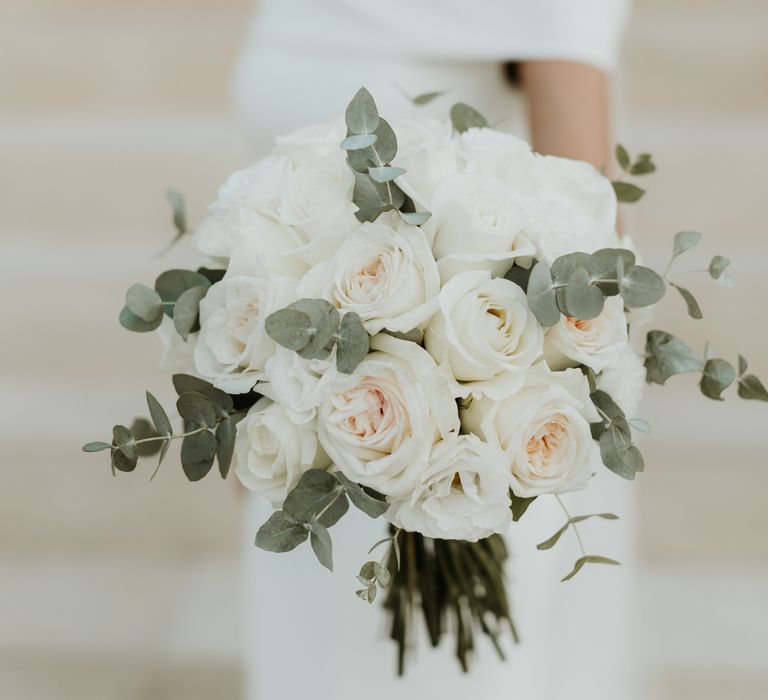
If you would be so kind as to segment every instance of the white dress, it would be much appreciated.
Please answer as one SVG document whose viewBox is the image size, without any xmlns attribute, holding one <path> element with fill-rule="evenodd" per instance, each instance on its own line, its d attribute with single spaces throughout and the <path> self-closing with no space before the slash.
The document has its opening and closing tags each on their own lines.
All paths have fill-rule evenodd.
<svg viewBox="0 0 768 700">
<path fill-rule="evenodd" d="M 335 570 L 331 575 L 317 563 L 308 545 L 280 556 L 255 549 L 254 533 L 270 514 L 269 505 L 249 497 L 244 520 L 243 571 L 245 688 L 247 700 L 384 700 L 435 697 L 441 700 L 623 700 L 632 697 L 633 585 L 632 486 L 604 469 L 587 490 L 563 497 L 572 514 L 612 511 L 622 516 L 620 521 L 587 521 L 581 528 L 588 552 L 618 558 L 623 567 L 587 567 L 569 583 L 559 583 L 580 553 L 570 532 L 552 550 L 540 552 L 534 547 L 558 528 L 565 518 L 554 499 L 541 497 L 509 532 L 509 590 L 521 644 L 506 643 L 508 661 L 499 661 L 492 647 L 481 637 L 470 675 L 460 673 L 449 634 L 435 651 L 422 639 L 402 678 L 395 676 L 395 646 L 387 637 L 385 613 L 377 603 L 370 607 L 355 597 L 355 576 L 370 546 L 384 535 L 386 524 L 352 511 L 333 529 Z M 474 105 L 500 128 L 526 135 L 520 95 L 504 80 L 502 62 L 535 58 L 573 60 L 612 69 L 627 11 L 627 0 L 263 0 L 236 74 L 235 91 L 239 110 L 255 144 L 254 155 L 264 155 L 276 134 L 341 115 L 351 97 L 362 84 L 370 89 L 386 119 L 404 115 L 413 109 L 403 95 L 446 89 L 450 94 L 426 107 L 426 113 L 445 118 L 452 102 L 461 101 Z"/>
</svg>

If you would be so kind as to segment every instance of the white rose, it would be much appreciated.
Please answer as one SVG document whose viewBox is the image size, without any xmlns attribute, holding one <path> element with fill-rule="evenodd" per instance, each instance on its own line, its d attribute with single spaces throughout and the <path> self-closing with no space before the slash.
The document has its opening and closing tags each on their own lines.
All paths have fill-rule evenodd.
<svg viewBox="0 0 768 700">
<path fill-rule="evenodd" d="M 304 424 L 315 418 L 317 406 L 322 398 L 322 392 L 333 374 L 327 371 L 331 364 L 330 360 L 309 360 L 288 349 L 278 346 L 274 354 L 267 361 L 265 367 L 265 382 L 259 385 L 259 392 L 280 403 L 291 420 L 298 424 Z"/>
<path fill-rule="evenodd" d="M 262 225 L 269 228 L 264 237 L 281 237 L 274 221 L 278 206 L 292 170 L 290 163 L 285 157 L 268 156 L 248 168 L 234 172 L 219 190 L 218 198 L 209 208 L 209 213 L 202 221 L 194 233 L 194 242 L 199 251 L 214 258 L 229 258 L 233 250 L 239 246 L 244 236 L 265 219 Z"/>
<path fill-rule="evenodd" d="M 428 537 L 476 541 L 492 534 L 505 532 L 511 521 L 508 471 L 505 464 L 505 456 L 498 446 L 485 443 L 472 435 L 454 435 L 437 442 L 434 446 L 427 465 L 413 491 L 405 500 L 393 502 L 385 517 L 396 526 L 411 532 L 418 532 Z"/>
<path fill-rule="evenodd" d="M 646 376 L 646 371 L 643 359 L 630 345 L 626 345 L 624 349 L 616 358 L 613 364 L 603 370 L 598 379 L 598 388 L 608 393 L 618 405 L 629 419 L 634 417 L 642 399 Z"/>
<path fill-rule="evenodd" d="M 272 280 L 241 275 L 226 277 L 209 288 L 207 293 L 200 303 L 200 331 L 194 353 L 195 365 L 198 373 L 219 388 L 230 393 L 243 393 L 248 391 L 260 380 L 264 378 L 264 368 L 269 357 L 274 353 L 276 345 L 265 331 L 264 322 L 269 314 L 287 305 L 296 295 L 289 281 L 278 278 Z"/>
<path fill-rule="evenodd" d="M 299 284 L 299 296 L 312 298 L 323 297 L 344 312 L 352 311 L 359 314 L 368 332 L 374 334 L 384 329 L 403 332 L 425 325 L 436 309 L 439 290 L 439 276 L 435 262 L 423 233 L 419 228 L 402 225 L 396 230 L 386 224 L 365 222 L 358 227 L 332 259 L 312 269 Z"/>
<path fill-rule="evenodd" d="M 339 155 L 339 144 L 346 136 L 346 126 L 341 119 L 300 128 L 289 133 L 275 137 L 275 154 L 287 157 L 294 166 L 299 165 L 318 156 Z"/>
<path fill-rule="evenodd" d="M 525 294 L 520 287 L 503 278 L 491 278 L 487 271 L 460 273 L 443 286 L 439 296 L 439 311 L 432 319 L 425 333 L 425 347 L 439 364 L 447 364 L 456 379 L 462 383 L 456 391 L 459 396 L 480 396 L 484 394 L 498 399 L 517 390 L 525 380 L 525 371 L 541 356 L 543 345 L 543 330 L 527 304 Z"/>
<path fill-rule="evenodd" d="M 617 203 L 611 182 L 588 163 L 557 157 L 536 155 L 534 163 L 534 174 L 540 191 L 534 205 L 528 207 L 530 218 L 526 226 L 526 234 L 538 249 L 537 257 L 550 264 L 558 257 L 577 250 L 588 253 L 612 245 L 615 241 Z"/>
<path fill-rule="evenodd" d="M 355 215 L 356 207 L 352 202 L 352 192 L 354 184 L 354 176 L 347 164 L 342 150 L 337 148 L 329 154 L 311 158 L 297 166 L 286 183 L 278 212 L 280 222 L 299 230 L 308 244 L 322 238 L 335 238 L 340 242 L 358 223 Z"/>
<path fill-rule="evenodd" d="M 627 345 L 628 341 L 627 323 L 621 296 L 607 298 L 601 314 L 592 320 L 579 320 L 572 317 L 561 317 L 559 321 L 547 331 L 544 341 L 544 355 L 551 369 L 558 370 L 583 364 L 591 368 L 597 372 L 611 366 Z"/>
<path fill-rule="evenodd" d="M 275 508 L 279 508 L 289 492 L 298 482 L 302 474 L 311 468 L 327 468 L 331 462 L 318 442 L 315 425 L 296 425 L 279 404 L 262 397 L 249 411 L 246 417 L 238 423 L 233 460 L 236 475 L 245 487 L 266 497 Z"/>
<path fill-rule="evenodd" d="M 325 450 L 340 471 L 352 480 L 390 496 L 404 497 L 411 492 L 427 464 L 432 445 L 441 437 L 458 431 L 458 411 L 450 390 L 450 377 L 440 370 L 426 351 L 414 343 L 381 334 L 372 339 L 373 352 L 349 375 L 337 374 L 327 390 L 318 410 L 319 439 Z"/>
<path fill-rule="evenodd" d="M 573 369 L 551 373 L 542 362 L 530 370 L 526 378 L 526 384 L 514 395 L 501 401 L 494 401 L 488 398 L 474 399 L 462 412 L 462 424 L 464 429 L 477 435 L 483 440 L 500 445 L 509 460 L 509 484 L 518 497 L 530 497 L 548 493 L 557 493 L 584 488 L 592 472 L 602 464 L 596 444 L 591 435 L 590 423 L 600 420 L 590 399 L 588 381 L 579 370 Z"/>
<path fill-rule="evenodd" d="M 493 276 L 503 275 L 512 265 L 515 259 L 529 257 L 536 251 L 523 234 L 527 218 L 524 209 L 517 203 L 514 191 L 497 178 L 480 174 L 463 173 L 447 177 L 439 183 L 432 197 L 431 209 L 432 215 L 423 228 L 433 239 L 432 249 L 443 281 L 463 271 L 480 269 L 489 271 Z"/>
<path fill-rule="evenodd" d="M 480 172 L 500 178 L 515 189 L 516 194 L 533 195 L 537 189 L 533 175 L 534 155 L 529 144 L 524 140 L 510 134 L 486 128 L 471 128 L 461 134 L 459 142 L 459 155 L 465 163 L 466 172 Z"/>
<path fill-rule="evenodd" d="M 393 129 L 396 133 L 398 149 L 392 165 L 406 169 L 406 173 L 397 179 L 398 186 L 425 210 L 430 210 L 432 194 L 439 181 L 449 175 L 457 172 L 458 166 L 455 141 L 452 135 L 453 131 L 451 123 L 427 119 L 402 119 L 394 122 Z"/>
</svg>

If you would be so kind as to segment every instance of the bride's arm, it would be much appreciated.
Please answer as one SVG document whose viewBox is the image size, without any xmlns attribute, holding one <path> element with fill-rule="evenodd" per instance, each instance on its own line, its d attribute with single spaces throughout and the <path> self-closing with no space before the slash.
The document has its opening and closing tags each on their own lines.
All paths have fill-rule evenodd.
<svg viewBox="0 0 768 700">
<path fill-rule="evenodd" d="M 552 60 L 522 62 L 519 67 L 519 76 L 528 98 L 531 129 L 534 149 L 539 152 L 587 161 L 610 174 L 612 146 L 610 119 L 609 81 L 605 73 L 595 67 L 573 62 Z"/>
</svg>

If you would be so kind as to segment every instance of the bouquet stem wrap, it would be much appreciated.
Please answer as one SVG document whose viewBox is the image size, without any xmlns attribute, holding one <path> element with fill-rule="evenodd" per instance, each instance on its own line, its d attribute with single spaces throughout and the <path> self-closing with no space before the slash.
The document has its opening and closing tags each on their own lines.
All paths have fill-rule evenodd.
<svg viewBox="0 0 768 700">
<path fill-rule="evenodd" d="M 503 537 L 496 535 L 474 542 L 428 538 L 418 533 L 402 531 L 398 536 L 400 557 L 399 568 L 395 548 L 390 551 L 388 567 L 394 574 L 386 597 L 385 606 L 391 616 L 390 637 L 398 646 L 398 675 L 404 675 L 407 648 L 413 643 L 419 612 L 423 615 L 431 646 L 436 647 L 446 629 L 455 634 L 456 646 L 455 653 L 463 671 L 467 672 L 478 631 L 488 636 L 501 659 L 505 658 L 500 639 L 506 627 L 517 644 L 518 637 L 510 612 L 504 570 L 508 553 Z"/>
</svg>

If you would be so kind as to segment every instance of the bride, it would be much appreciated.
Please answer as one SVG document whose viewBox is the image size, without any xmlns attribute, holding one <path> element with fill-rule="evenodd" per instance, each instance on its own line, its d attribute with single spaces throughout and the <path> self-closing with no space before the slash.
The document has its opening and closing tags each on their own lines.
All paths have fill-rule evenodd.
<svg viewBox="0 0 768 700">
<path fill-rule="evenodd" d="M 508 535 L 510 596 L 522 643 L 507 642 L 507 660 L 502 662 L 482 639 L 469 675 L 460 673 L 448 638 L 435 651 L 421 638 L 402 679 L 395 676 L 395 649 L 385 633 L 383 610 L 356 599 L 354 577 L 370 545 L 384 536 L 384 525 L 355 512 L 334 529 L 335 573 L 320 569 L 308 547 L 283 557 L 258 550 L 253 545 L 254 533 L 270 514 L 270 507 L 249 495 L 244 530 L 244 575 L 246 697 L 250 700 L 378 700 L 398 695 L 404 698 L 558 700 L 623 700 L 632 696 L 632 510 L 627 483 L 605 470 L 595 477 L 589 490 L 563 498 L 571 513 L 601 512 L 609 506 L 623 518 L 617 522 L 585 523 L 582 535 L 589 550 L 619 559 L 624 566 L 587 569 L 569 583 L 559 583 L 578 556 L 577 543 L 565 541 L 551 551 L 535 550 L 565 518 L 556 500 L 539 499 Z M 236 103 L 260 156 L 270 148 L 273 137 L 307 124 L 339 117 L 358 87 L 367 86 L 388 120 L 417 111 L 445 120 L 451 104 L 460 100 L 477 108 L 497 128 L 528 136 L 538 152 L 585 160 L 610 172 L 612 148 L 609 114 L 609 83 L 628 9 L 628 0 L 328 0 L 262 0 L 236 76 Z M 423 107 L 414 107 L 408 97 L 442 89 L 449 93 Z"/>
</svg>

